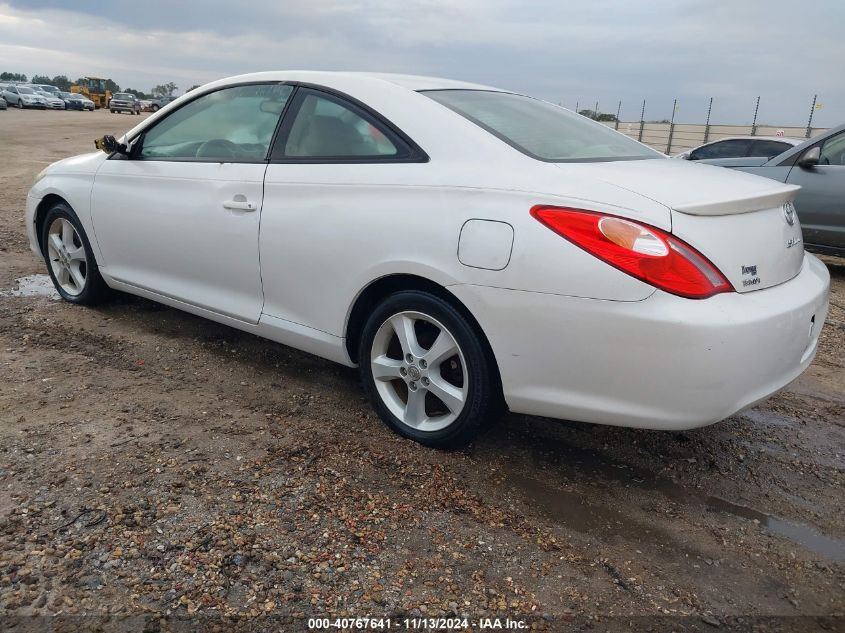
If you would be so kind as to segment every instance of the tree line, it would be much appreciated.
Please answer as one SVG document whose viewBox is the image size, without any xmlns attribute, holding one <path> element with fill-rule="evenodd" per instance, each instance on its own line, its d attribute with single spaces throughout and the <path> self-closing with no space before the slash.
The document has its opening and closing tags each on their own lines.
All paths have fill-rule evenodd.
<svg viewBox="0 0 845 633">
<path fill-rule="evenodd" d="M 13 72 L 1 72 L 0 81 L 13 81 L 52 85 L 63 91 L 69 91 L 72 84 L 80 84 L 84 79 L 79 78 L 74 82 L 64 75 L 58 75 L 51 77 L 37 74 L 28 79 L 26 74 Z M 173 82 L 156 85 L 148 92 L 130 88 L 123 88 L 110 78 L 105 80 L 106 89 L 113 93 L 120 92 L 131 93 L 139 99 L 147 99 L 172 97 L 178 89 L 177 85 Z M 194 85 L 185 92 L 198 88 L 199 85 Z"/>
</svg>

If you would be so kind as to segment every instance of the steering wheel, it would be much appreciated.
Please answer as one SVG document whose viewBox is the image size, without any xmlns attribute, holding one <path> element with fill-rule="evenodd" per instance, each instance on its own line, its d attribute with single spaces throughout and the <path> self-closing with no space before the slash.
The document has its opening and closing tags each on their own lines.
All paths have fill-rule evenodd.
<svg viewBox="0 0 845 633">
<path fill-rule="evenodd" d="M 226 139 L 212 139 L 201 144 L 198 148 L 195 155 L 196 158 L 236 158 L 240 152 L 238 145 Z"/>
</svg>

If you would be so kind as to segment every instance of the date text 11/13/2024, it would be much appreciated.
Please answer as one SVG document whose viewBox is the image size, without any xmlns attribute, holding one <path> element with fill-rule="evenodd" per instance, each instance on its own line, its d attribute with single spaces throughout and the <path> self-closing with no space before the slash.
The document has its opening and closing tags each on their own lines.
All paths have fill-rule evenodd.
<svg viewBox="0 0 845 633">
<path fill-rule="evenodd" d="M 426 630 L 439 631 L 448 630 L 463 631 L 470 627 L 480 630 L 526 630 L 530 627 L 526 621 L 507 618 L 482 618 L 476 619 L 453 617 L 455 618 L 380 618 L 361 617 L 357 618 L 308 618 L 308 629 L 312 631 L 323 630 Z"/>
</svg>

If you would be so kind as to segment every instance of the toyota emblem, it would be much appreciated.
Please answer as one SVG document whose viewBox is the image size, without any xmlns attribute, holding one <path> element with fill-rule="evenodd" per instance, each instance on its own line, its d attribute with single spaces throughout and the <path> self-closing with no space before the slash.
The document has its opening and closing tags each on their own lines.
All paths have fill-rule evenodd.
<svg viewBox="0 0 845 633">
<path fill-rule="evenodd" d="M 788 202 L 783 205 L 783 210 L 785 219 L 788 225 L 793 226 L 795 222 L 795 208 L 792 202 Z"/>
</svg>

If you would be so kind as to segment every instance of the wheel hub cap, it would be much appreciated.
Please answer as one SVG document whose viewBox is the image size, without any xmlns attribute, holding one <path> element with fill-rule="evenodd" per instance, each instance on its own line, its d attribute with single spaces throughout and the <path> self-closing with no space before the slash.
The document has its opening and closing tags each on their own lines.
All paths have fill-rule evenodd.
<svg viewBox="0 0 845 633">
<path fill-rule="evenodd" d="M 466 400 L 468 383 L 463 353 L 452 334 L 436 320 L 421 313 L 408 311 L 396 314 L 382 324 L 374 337 L 371 352 L 371 369 L 377 392 L 391 413 L 405 424 L 417 430 L 430 432 L 443 429 L 455 421 L 462 411 Z"/>
<path fill-rule="evenodd" d="M 79 295 L 84 290 L 87 274 L 87 260 L 80 236 L 70 221 L 64 218 L 56 218 L 49 226 L 46 247 L 48 260 L 57 284 L 66 294 L 74 296 Z"/>
</svg>

